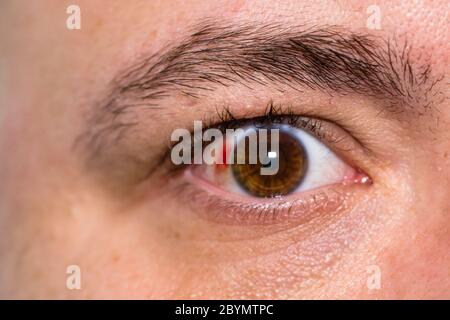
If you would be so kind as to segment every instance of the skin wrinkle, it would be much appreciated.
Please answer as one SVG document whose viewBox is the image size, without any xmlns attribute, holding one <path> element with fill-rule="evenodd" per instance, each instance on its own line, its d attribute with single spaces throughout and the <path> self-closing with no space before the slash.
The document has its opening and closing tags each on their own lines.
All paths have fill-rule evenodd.
<svg viewBox="0 0 450 320">
<path fill-rule="evenodd" d="M 75 147 L 82 145 L 89 152 L 88 160 L 99 158 L 99 154 L 109 145 L 114 144 L 132 127 L 138 123 L 140 119 L 124 120 L 124 114 L 128 117 L 135 107 L 144 106 L 146 110 L 161 109 L 161 100 L 168 97 L 172 92 L 179 92 L 194 99 L 202 96 L 201 91 L 213 91 L 219 86 L 227 86 L 237 83 L 251 89 L 252 83 L 263 85 L 273 84 L 277 86 L 284 85 L 299 91 L 303 87 L 333 93 L 347 94 L 351 93 L 382 98 L 385 106 L 382 111 L 398 113 L 407 108 L 423 113 L 415 106 L 421 106 L 426 110 L 431 108 L 435 96 L 443 96 L 433 90 L 442 78 L 431 77 L 431 68 L 429 64 L 413 65 L 410 58 L 411 47 L 405 39 L 402 47 L 397 40 L 382 40 L 369 35 L 352 33 L 344 29 L 332 26 L 304 28 L 300 26 L 286 27 L 276 24 L 255 25 L 247 24 L 235 27 L 230 24 L 215 24 L 207 21 L 195 27 L 191 36 L 177 46 L 166 48 L 136 64 L 114 79 L 111 92 L 103 108 L 96 109 L 89 122 L 89 129 L 76 140 Z"/>
</svg>

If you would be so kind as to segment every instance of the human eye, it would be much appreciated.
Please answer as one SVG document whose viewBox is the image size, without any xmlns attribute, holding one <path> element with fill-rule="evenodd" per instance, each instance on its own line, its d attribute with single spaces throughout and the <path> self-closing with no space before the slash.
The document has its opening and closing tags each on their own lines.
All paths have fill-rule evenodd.
<svg viewBox="0 0 450 320">
<path fill-rule="evenodd" d="M 273 109 L 262 116 L 240 119 L 230 116 L 207 128 L 223 132 L 208 144 L 202 143 L 202 151 L 213 150 L 214 161 L 186 165 L 181 168 L 182 174 L 178 177 L 183 181 L 181 193 L 187 195 L 186 200 L 196 211 L 203 210 L 207 218 L 217 221 L 234 224 L 264 224 L 282 222 L 306 217 L 313 211 L 320 213 L 321 209 L 341 205 L 353 188 L 371 185 L 371 179 L 349 156 L 358 145 L 348 132 L 328 120 L 294 114 L 288 110 L 278 109 L 274 113 Z M 275 171 L 266 170 L 276 167 Z"/>
</svg>

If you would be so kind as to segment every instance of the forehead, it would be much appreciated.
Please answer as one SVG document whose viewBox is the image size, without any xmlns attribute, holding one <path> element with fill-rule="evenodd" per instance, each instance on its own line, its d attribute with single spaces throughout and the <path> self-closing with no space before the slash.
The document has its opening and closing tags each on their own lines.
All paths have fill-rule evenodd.
<svg viewBox="0 0 450 320">
<path fill-rule="evenodd" d="M 133 54 L 143 48 L 157 50 L 167 44 L 168 40 L 175 41 L 187 35 L 192 25 L 207 18 L 234 21 L 255 21 L 261 23 L 279 23 L 289 25 L 319 26 L 328 25 L 336 25 L 362 32 L 366 32 L 386 37 L 408 38 L 408 42 L 422 52 L 412 58 L 419 59 L 431 58 L 437 63 L 448 62 L 448 45 L 450 41 L 448 32 L 450 1 L 377 1 L 375 5 L 371 0 L 355 1 L 333 0 L 311 1 L 286 0 L 276 1 L 243 0 L 225 1 L 193 0 L 195 1 L 166 1 L 162 2 L 134 1 L 116 1 L 106 13 L 102 1 L 82 1 L 81 5 L 96 22 L 95 26 L 99 36 L 108 45 L 117 46 L 119 38 L 131 44 L 130 48 L 137 47 Z M 373 27 L 373 19 L 379 19 L 378 27 Z"/>
<path fill-rule="evenodd" d="M 286 24 L 325 25 L 340 25 L 358 30 L 369 29 L 368 20 L 375 15 L 379 15 L 379 28 L 368 31 L 378 34 L 395 34 L 400 36 L 406 33 L 417 45 L 434 51 L 436 58 L 446 58 L 449 35 L 448 31 L 450 2 L 445 0 L 433 1 L 376 1 L 366 0 L 358 1 L 338 0 L 304 1 L 292 0 L 270 1 L 248 0 L 217 1 L 201 0 L 178 1 L 174 0 L 160 1 L 133 0 L 125 1 L 100 1 L 78 0 L 77 4 L 81 9 L 84 31 L 78 37 L 96 40 L 95 46 L 102 46 L 105 50 L 120 46 L 125 56 L 130 50 L 134 52 L 142 47 L 158 48 L 164 45 L 168 39 L 173 39 L 186 33 L 189 26 L 205 18 L 245 20 L 264 22 L 281 22 Z M 68 5 L 58 0 L 33 1 L 20 0 L 4 2 L 0 5 L 9 10 L 0 10 L 4 15 L 3 24 L 19 22 L 23 25 L 32 24 L 37 32 L 15 26 L 15 32 L 27 32 L 29 38 L 46 38 L 48 32 L 66 33 L 65 28 L 59 28 L 65 24 L 58 20 L 65 19 L 65 10 Z M 64 41 L 60 41 L 59 45 L 64 45 Z"/>
</svg>

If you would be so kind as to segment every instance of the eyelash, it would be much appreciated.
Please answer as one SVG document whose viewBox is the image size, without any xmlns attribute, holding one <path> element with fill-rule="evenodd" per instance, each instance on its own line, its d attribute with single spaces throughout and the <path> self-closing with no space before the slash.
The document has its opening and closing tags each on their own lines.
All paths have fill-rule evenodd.
<svg viewBox="0 0 450 320">
<path fill-rule="evenodd" d="M 306 118 L 294 113 L 290 107 L 275 106 L 271 101 L 264 111 L 262 115 L 256 117 L 240 119 L 234 116 L 228 107 L 223 108 L 222 113 L 216 110 L 220 122 L 216 124 L 211 124 L 207 121 L 207 127 L 213 127 L 225 132 L 226 129 L 234 129 L 248 125 L 261 126 L 284 123 L 294 127 L 301 128 L 309 131 L 314 134 L 319 138 L 324 138 L 321 134 L 321 128 L 322 120 L 313 118 Z"/>
<path fill-rule="evenodd" d="M 194 187 L 189 183 L 185 183 L 177 186 L 176 191 L 180 198 L 184 200 L 183 203 L 191 204 L 191 209 L 202 215 L 204 219 L 209 221 L 231 225 L 266 225 L 279 222 L 300 223 L 305 223 L 314 218 L 313 213 L 317 214 L 322 211 L 326 212 L 345 209 L 343 203 L 351 198 L 351 193 L 333 188 L 317 193 L 306 195 L 301 199 L 292 200 L 280 199 L 275 198 L 257 203 L 234 201 L 223 199 L 219 196 L 214 195 L 212 196 L 200 188 Z M 198 210 L 200 206 L 203 210 Z"/>
<path fill-rule="evenodd" d="M 216 108 L 216 116 L 208 119 L 203 119 L 204 131 L 212 128 L 220 130 L 224 135 L 227 129 L 235 129 L 247 126 L 263 127 L 267 125 L 279 124 L 284 123 L 296 128 L 302 129 L 310 133 L 329 146 L 347 161 L 352 164 L 352 159 L 347 159 L 345 155 L 353 148 L 353 143 L 347 143 L 343 140 L 347 138 L 345 135 L 338 135 L 328 128 L 324 128 L 325 124 L 329 124 L 337 126 L 347 133 L 348 137 L 352 137 L 355 143 L 366 152 L 368 151 L 360 141 L 346 129 L 341 125 L 336 125 L 331 121 L 317 117 L 304 116 L 295 113 L 290 106 L 275 105 L 271 100 L 261 115 L 250 117 L 236 117 L 227 106 L 220 109 Z M 170 171 L 175 172 L 188 166 L 184 164 L 172 165 Z M 172 143 L 169 148 L 168 154 L 169 156 L 176 142 Z M 191 150 L 191 154 L 194 154 L 194 150 Z"/>
</svg>

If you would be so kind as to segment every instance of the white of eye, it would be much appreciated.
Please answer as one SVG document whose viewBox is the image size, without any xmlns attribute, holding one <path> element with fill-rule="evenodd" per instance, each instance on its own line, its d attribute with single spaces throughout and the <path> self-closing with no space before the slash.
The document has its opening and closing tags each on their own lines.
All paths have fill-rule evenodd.
<svg viewBox="0 0 450 320">
<path fill-rule="evenodd" d="M 288 130 L 299 139 L 302 144 L 307 157 L 307 166 L 305 175 L 297 189 L 292 192 L 306 191 L 318 188 L 324 186 L 342 182 L 345 178 L 349 166 L 343 161 L 323 143 L 317 138 L 305 131 L 297 128 L 289 127 Z"/>
</svg>

